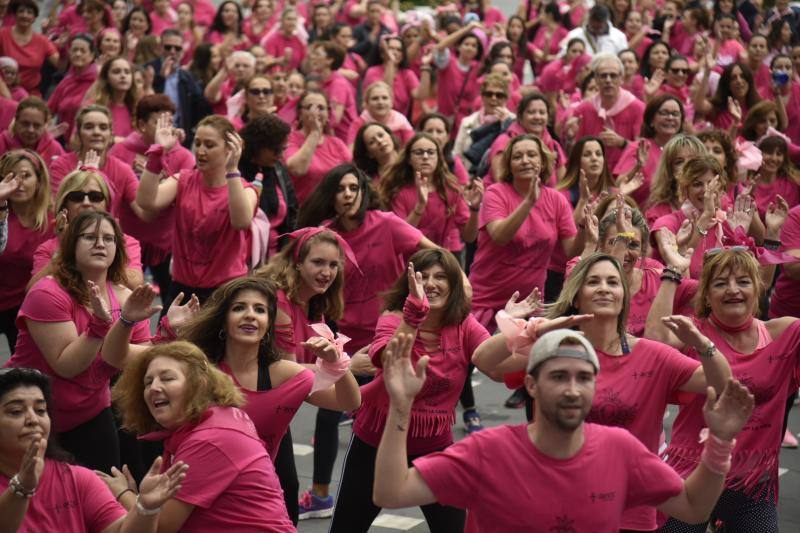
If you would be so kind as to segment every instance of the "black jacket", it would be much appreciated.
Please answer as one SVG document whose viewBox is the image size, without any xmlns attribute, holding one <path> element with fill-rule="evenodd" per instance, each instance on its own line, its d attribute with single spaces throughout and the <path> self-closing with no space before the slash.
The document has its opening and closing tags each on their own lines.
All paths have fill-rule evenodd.
<svg viewBox="0 0 800 533">
<path fill-rule="evenodd" d="M 181 68 L 178 72 L 178 88 L 179 100 L 176 104 L 180 111 L 180 122 L 178 126 L 186 132 L 186 138 L 183 144 L 187 147 L 191 147 L 197 123 L 202 119 L 212 113 L 211 105 L 204 96 L 202 87 L 190 72 Z M 164 93 L 166 80 L 161 74 L 162 58 L 158 58 L 145 66 L 154 68 L 155 76 L 153 82 L 153 89 L 158 93 Z"/>
</svg>

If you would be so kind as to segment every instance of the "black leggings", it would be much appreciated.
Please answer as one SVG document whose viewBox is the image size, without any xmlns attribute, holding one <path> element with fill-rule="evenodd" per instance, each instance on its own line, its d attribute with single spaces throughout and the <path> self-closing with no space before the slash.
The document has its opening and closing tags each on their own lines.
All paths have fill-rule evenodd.
<svg viewBox="0 0 800 533">
<path fill-rule="evenodd" d="M 280 482 L 284 495 L 287 510 L 290 518 L 295 526 L 299 523 L 299 482 L 293 454 L 293 443 L 290 428 L 286 433 L 282 439 L 275 460 L 275 470 Z"/>
<path fill-rule="evenodd" d="M 58 434 L 59 441 L 63 448 L 74 456 L 78 464 L 88 468 L 110 473 L 112 466 L 120 469 L 120 448 L 116 425 L 113 413 L 110 407 L 102 410 L 96 417 L 68 431 Z"/>
<path fill-rule="evenodd" d="M 160 290 L 161 295 L 166 296 L 171 293 L 171 286 L 172 280 L 170 270 L 171 255 L 168 255 L 166 259 L 160 263 L 155 265 L 146 265 L 150 270 L 154 280 Z M 166 303 L 167 306 L 171 301 Z"/>
<path fill-rule="evenodd" d="M 469 366 L 467 375 L 461 392 L 460 399 L 461 406 L 465 410 L 475 408 L 475 400 L 474 393 L 471 381 L 474 365 L 470 364 Z"/>
<path fill-rule="evenodd" d="M 726 533 L 778 533 L 778 522 L 776 505 L 769 500 L 752 499 L 740 492 L 725 489 L 711 514 L 711 523 L 722 520 Z M 662 533 L 705 533 L 707 529 L 707 523 L 699 524 L 687 524 L 671 517 L 666 524 L 658 531 Z"/>
<path fill-rule="evenodd" d="M 333 470 L 338 452 L 339 440 L 339 424 L 342 412 L 319 408 L 316 417 L 314 437 L 313 474 L 313 483 L 320 485 L 327 485 L 331 483 Z"/>
<path fill-rule="evenodd" d="M 374 520 L 380 512 L 381 508 L 375 505 L 372 498 L 377 450 L 353 435 L 343 467 L 342 477 L 329 533 L 366 533 Z M 463 533 L 466 515 L 464 510 L 435 503 L 421 507 L 431 533 Z M 410 456 L 407 461 L 410 467 L 413 460 L 420 456 Z"/>
<path fill-rule="evenodd" d="M 18 306 L 0 312 L 0 335 L 5 335 L 8 343 L 10 354 L 14 355 L 16 342 L 18 334 L 18 330 L 15 323 L 20 307 Z"/>
</svg>

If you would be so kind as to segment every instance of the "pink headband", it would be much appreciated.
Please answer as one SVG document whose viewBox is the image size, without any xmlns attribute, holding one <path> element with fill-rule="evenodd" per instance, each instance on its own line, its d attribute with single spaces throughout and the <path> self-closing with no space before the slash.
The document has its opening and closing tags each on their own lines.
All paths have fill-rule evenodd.
<svg viewBox="0 0 800 533">
<path fill-rule="evenodd" d="M 346 258 L 359 272 L 361 271 L 355 256 L 349 244 L 334 230 L 324 227 L 309 227 L 302 228 L 290 233 L 282 235 L 297 241 L 293 256 L 294 262 L 299 262 L 299 257 L 300 251 L 305 243 L 312 237 L 323 232 L 330 232 L 335 238 L 344 252 Z"/>
</svg>

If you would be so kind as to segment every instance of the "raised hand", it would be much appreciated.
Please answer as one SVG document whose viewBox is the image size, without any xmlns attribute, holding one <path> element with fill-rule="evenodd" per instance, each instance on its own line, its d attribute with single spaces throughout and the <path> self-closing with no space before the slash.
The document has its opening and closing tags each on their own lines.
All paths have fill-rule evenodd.
<svg viewBox="0 0 800 533">
<path fill-rule="evenodd" d="M 418 170 L 415 174 L 415 186 L 417 194 L 417 208 L 426 206 L 428 201 L 429 191 L 429 182 L 427 177 L 422 176 L 422 175 Z"/>
<path fill-rule="evenodd" d="M 154 139 L 155 144 L 161 145 L 165 151 L 169 151 L 175 146 L 179 139 L 178 134 L 171 121 L 167 113 L 163 113 L 158 117 Z"/>
<path fill-rule="evenodd" d="M 682 273 L 686 272 L 690 266 L 693 249 L 690 248 L 681 254 L 678 243 L 678 238 L 668 228 L 661 228 L 659 231 L 659 241 L 662 245 L 662 251 L 661 255 L 666 265 L 676 268 Z"/>
<path fill-rule="evenodd" d="M 414 336 L 409 334 L 398 334 L 389 342 L 384 350 L 383 359 L 383 378 L 392 405 L 404 409 L 408 409 L 423 386 L 426 378 L 426 368 L 429 360 L 428 356 L 422 356 L 414 368 L 411 361 L 411 353 L 414 341 Z"/>
<path fill-rule="evenodd" d="M 742 116 L 742 109 L 739 103 L 736 99 L 732 97 L 728 97 L 727 106 L 728 111 L 730 115 L 734 118 L 736 122 L 741 122 Z"/>
<path fill-rule="evenodd" d="M 138 492 L 137 485 L 127 465 L 124 465 L 121 471 L 115 467 L 112 467 L 110 475 L 96 469 L 94 472 L 108 487 L 117 499 L 122 492 L 129 489 L 136 493 Z"/>
<path fill-rule="evenodd" d="M 102 298 L 100 287 L 90 280 L 87 282 L 90 292 L 90 302 L 92 310 L 92 314 L 104 321 L 109 322 L 112 320 L 110 309 Z"/>
<path fill-rule="evenodd" d="M 65 231 L 68 227 L 69 223 L 68 218 L 68 210 L 65 208 L 58 212 L 55 222 L 55 231 L 58 236 Z"/>
<path fill-rule="evenodd" d="M 583 220 L 585 225 L 585 240 L 589 243 L 598 244 L 599 238 L 599 222 L 598 218 L 594 213 L 594 209 L 588 203 L 584 208 Z"/>
<path fill-rule="evenodd" d="M 781 229 L 788 218 L 789 208 L 787 201 L 779 195 L 776 195 L 775 200 L 768 205 L 765 214 L 765 226 L 768 231 L 779 234 Z"/>
<path fill-rule="evenodd" d="M 694 222 L 687 218 L 682 222 L 677 234 L 675 236 L 677 245 L 679 249 L 685 249 L 690 241 L 694 231 Z M 670 233 L 672 233 L 665 228 L 662 229 Z"/>
<path fill-rule="evenodd" d="M 19 177 L 12 171 L 5 175 L 0 183 L 0 202 L 7 201 L 14 192 L 18 189 L 21 184 L 21 178 Z"/>
<path fill-rule="evenodd" d="M 139 502 L 141 506 L 148 510 L 158 509 L 178 492 L 189 468 L 189 466 L 182 461 L 178 461 L 163 473 L 159 474 L 162 462 L 162 458 L 158 457 L 153 463 L 147 474 L 141 481 L 139 495 Z"/>
<path fill-rule="evenodd" d="M 536 311 L 540 309 L 542 305 L 540 293 L 538 288 L 535 286 L 531 293 L 523 300 L 517 301 L 520 295 L 519 291 L 515 291 L 511 297 L 507 302 L 504 309 L 507 314 L 514 318 L 527 318 L 533 315 Z"/>
<path fill-rule="evenodd" d="M 650 143 L 643 139 L 640 139 L 639 143 L 638 143 L 636 155 L 637 159 L 637 163 L 640 168 L 645 166 L 649 157 L 650 147 Z"/>
<path fill-rule="evenodd" d="M 335 362 L 339 359 L 340 355 L 335 344 L 327 339 L 320 336 L 314 336 L 302 343 L 303 347 L 307 349 L 317 357 L 329 362 Z"/>
<path fill-rule="evenodd" d="M 657 69 L 653 74 L 651 78 L 646 79 L 644 86 L 645 95 L 648 99 L 653 97 L 664 82 L 665 76 L 663 70 Z"/>
<path fill-rule="evenodd" d="M 530 203 L 535 203 L 538 199 L 540 195 L 541 191 L 541 181 L 539 178 L 540 171 L 541 171 L 539 167 L 534 168 L 534 169 L 534 177 L 530 181 L 528 190 L 526 194 L 526 198 L 532 202 Z"/>
<path fill-rule="evenodd" d="M 193 293 L 187 303 L 183 305 L 179 304 L 183 301 L 184 293 L 180 292 L 173 301 L 167 311 L 166 315 L 171 327 L 177 330 L 187 323 L 192 318 L 196 315 L 200 308 L 200 303 L 197 296 Z"/>
<path fill-rule="evenodd" d="M 754 408 L 754 397 L 745 386 L 731 377 L 718 399 L 713 387 L 707 387 L 707 397 L 703 409 L 704 418 L 710 433 L 723 441 L 731 441 L 742 429 L 750 417 Z"/>
<path fill-rule="evenodd" d="M 621 179 L 618 184 L 619 188 L 619 192 L 623 195 L 629 195 L 639 189 L 643 184 L 645 179 L 644 175 L 641 171 L 637 171 L 626 179 Z"/>
<path fill-rule="evenodd" d="M 481 204 L 484 192 L 484 188 L 483 181 L 479 179 L 471 180 L 465 188 L 463 192 L 463 196 L 469 207 L 474 209 L 478 208 Z"/>
<path fill-rule="evenodd" d="M 47 130 L 54 138 L 60 137 L 66 133 L 69 129 L 69 124 L 66 122 L 59 122 L 61 123 L 48 125 Z"/>
<path fill-rule="evenodd" d="M 585 171 L 583 169 L 579 169 L 579 201 L 589 202 L 591 196 L 591 192 L 589 186 L 588 178 Z"/>
<path fill-rule="evenodd" d="M 626 139 L 610 128 L 606 127 L 604 130 L 597 135 L 601 140 L 605 146 L 610 147 L 622 147 L 625 143 Z"/>
<path fill-rule="evenodd" d="M 714 217 L 718 206 L 718 197 L 720 185 L 720 178 L 717 174 L 710 183 L 703 198 L 703 213 L 710 217 Z"/>
<path fill-rule="evenodd" d="M 151 316 L 161 311 L 162 306 L 158 305 L 152 305 L 156 297 L 156 293 L 152 286 L 148 283 L 137 286 L 131 293 L 122 307 L 121 314 L 126 320 L 137 322 L 146 320 Z"/>
<path fill-rule="evenodd" d="M 755 203 L 751 196 L 747 195 L 739 195 L 735 200 L 734 206 L 727 211 L 727 220 L 731 229 L 734 230 L 739 226 L 746 233 L 748 231 L 753 218 L 754 209 Z"/>
<path fill-rule="evenodd" d="M 536 326 L 536 331 L 538 337 L 546 333 L 558 329 L 569 329 L 594 319 L 594 314 L 583 314 L 581 315 L 571 315 L 559 317 L 551 319 L 540 319 Z"/>
<path fill-rule="evenodd" d="M 78 161 L 78 170 L 82 167 L 86 167 L 95 169 L 99 169 L 101 162 L 101 158 L 99 154 L 94 150 L 89 150 L 85 155 L 83 161 Z"/>
<path fill-rule="evenodd" d="M 615 209 L 616 213 L 616 220 L 615 224 L 618 233 L 634 232 L 634 227 L 632 221 L 632 210 L 625 202 L 624 196 L 621 194 L 617 194 Z"/>
<path fill-rule="evenodd" d="M 416 272 L 413 263 L 409 262 L 407 269 L 407 279 L 409 290 L 409 294 L 422 301 L 425 296 L 424 285 L 422 280 L 422 276 L 420 272 Z"/>
<path fill-rule="evenodd" d="M 226 163 L 226 170 L 229 172 L 233 172 L 238 170 L 239 161 L 241 157 L 243 145 L 242 138 L 236 133 L 232 133 L 228 132 L 226 139 L 226 143 L 229 153 Z"/>
<path fill-rule="evenodd" d="M 700 332 L 694 323 L 693 319 L 682 315 L 674 315 L 666 317 L 662 317 L 660 321 L 685 345 L 693 348 L 700 353 L 707 348 L 710 342 L 708 338 Z"/>
<path fill-rule="evenodd" d="M 44 468 L 44 456 L 47 446 L 47 440 L 41 437 L 40 433 L 32 439 L 23 457 L 17 477 L 22 486 L 23 490 L 30 491 L 37 488 Z"/>
</svg>

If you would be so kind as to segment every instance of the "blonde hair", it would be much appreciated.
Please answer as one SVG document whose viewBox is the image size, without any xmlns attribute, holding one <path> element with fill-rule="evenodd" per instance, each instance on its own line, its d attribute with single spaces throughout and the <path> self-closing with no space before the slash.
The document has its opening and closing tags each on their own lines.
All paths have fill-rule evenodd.
<svg viewBox="0 0 800 533">
<path fill-rule="evenodd" d="M 759 263 L 749 251 L 726 249 L 716 254 L 704 256 L 703 269 L 699 280 L 694 302 L 695 316 L 699 318 L 708 317 L 711 313 L 711 309 L 707 302 L 711 284 L 716 276 L 721 273 L 741 271 L 750 278 L 755 288 L 753 315 L 758 316 L 760 312 L 760 302 L 765 290 L 764 284 L 759 271 Z"/>
<path fill-rule="evenodd" d="M 363 100 L 363 104 L 365 108 L 370 96 L 373 91 L 379 88 L 383 88 L 388 92 L 391 99 L 394 103 L 394 95 L 392 87 L 385 82 L 381 80 L 372 83 L 364 89 Z"/>
<path fill-rule="evenodd" d="M 81 190 L 88 182 L 93 181 L 98 184 L 105 198 L 106 206 L 106 211 L 110 210 L 111 198 L 110 190 L 102 174 L 88 170 L 76 170 L 65 176 L 59 187 L 55 202 L 55 211 L 57 212 L 65 207 L 66 197 L 69 193 Z"/>
<path fill-rule="evenodd" d="M 112 389 L 112 397 L 123 418 L 123 427 L 139 434 L 150 432 L 161 428 L 152 415 L 144 399 L 144 377 L 152 361 L 159 357 L 166 357 L 183 363 L 186 380 L 186 387 L 184 398 L 183 414 L 179 422 L 182 424 L 198 422 L 206 411 L 213 406 L 238 407 L 244 404 L 244 395 L 234 383 L 231 377 L 210 364 L 204 353 L 196 345 L 183 341 L 177 341 L 165 344 L 155 345 L 130 362 Z"/>
<path fill-rule="evenodd" d="M 51 196 L 50 176 L 47 167 L 41 157 L 33 151 L 25 149 L 8 151 L 0 157 L 0 179 L 13 171 L 14 167 L 22 161 L 30 162 L 37 179 L 37 186 L 33 197 L 31 201 L 34 207 L 34 229 L 43 233 L 50 227 Z M 13 204 L 14 200 L 9 198 L 9 202 Z"/>
<path fill-rule="evenodd" d="M 687 160 L 677 180 L 678 197 L 681 201 L 685 201 L 688 196 L 688 189 L 694 181 L 699 179 L 709 172 L 714 175 L 718 175 L 720 179 L 720 192 L 727 190 L 727 183 L 725 179 L 725 174 L 717 159 L 709 155 L 701 155 Z"/>
<path fill-rule="evenodd" d="M 658 166 L 651 183 L 650 194 L 646 203 L 646 208 L 661 204 L 675 205 L 677 197 L 677 182 L 672 170 L 673 161 L 677 156 L 679 151 L 684 148 L 694 149 L 696 155 L 708 155 L 708 151 L 704 144 L 695 136 L 679 133 L 670 139 L 663 148 Z"/>
</svg>

